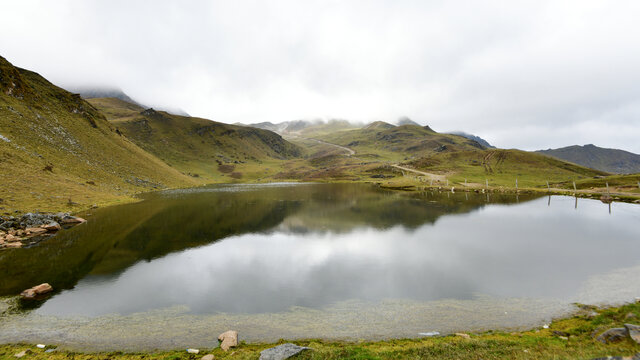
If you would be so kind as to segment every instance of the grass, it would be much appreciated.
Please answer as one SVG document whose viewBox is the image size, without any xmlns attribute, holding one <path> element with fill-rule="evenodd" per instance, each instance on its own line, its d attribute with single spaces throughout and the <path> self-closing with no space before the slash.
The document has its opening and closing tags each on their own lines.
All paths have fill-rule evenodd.
<svg viewBox="0 0 640 360">
<path fill-rule="evenodd" d="M 510 333 L 497 331 L 492 331 L 480 334 L 473 334 L 468 338 L 452 335 L 437 338 L 403 339 L 394 340 L 349 342 L 314 340 L 293 341 L 293 343 L 314 349 L 300 354 L 295 359 L 471 359 L 586 359 L 610 356 L 629 356 L 640 352 L 640 345 L 628 339 L 612 344 L 602 344 L 593 338 L 610 327 L 620 327 L 624 324 L 640 318 L 640 303 L 633 303 L 617 307 L 601 308 L 580 305 L 580 309 L 573 316 L 556 320 L 546 329 L 534 329 L 527 331 Z M 241 343 L 239 347 L 224 353 L 220 348 L 204 349 L 197 355 L 187 353 L 183 350 L 151 353 L 78 353 L 63 350 L 45 354 L 43 350 L 31 345 L 20 344 L 0 346 L 0 359 L 14 359 L 13 355 L 23 350 L 30 349 L 34 353 L 27 355 L 27 359 L 121 359 L 125 360 L 144 359 L 200 359 L 204 354 L 211 353 L 218 359 L 259 359 L 260 351 L 278 344 L 251 344 Z"/>
<path fill-rule="evenodd" d="M 57 87 L 35 73 L 13 67 L 4 59 L 0 57 L 0 71 L 3 81 L 0 85 L 0 134 L 9 141 L 0 140 L 0 171 L 3 175 L 0 184 L 0 214 L 31 211 L 74 211 L 87 208 L 94 204 L 102 205 L 133 201 L 132 194 L 170 187 L 194 186 L 199 182 L 174 169 L 156 157 L 146 152 L 123 136 L 119 135 L 100 112 L 79 97 Z"/>
</svg>

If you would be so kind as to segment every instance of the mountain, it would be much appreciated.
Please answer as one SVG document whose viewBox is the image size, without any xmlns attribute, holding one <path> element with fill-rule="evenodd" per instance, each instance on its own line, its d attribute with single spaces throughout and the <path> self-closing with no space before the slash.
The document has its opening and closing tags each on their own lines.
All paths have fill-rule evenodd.
<svg viewBox="0 0 640 360">
<path fill-rule="evenodd" d="M 69 91 L 80 94 L 81 97 L 85 99 L 102 98 L 116 98 L 132 104 L 138 105 L 145 108 L 149 108 L 150 107 L 137 102 L 131 98 L 120 89 L 118 88 L 95 86 L 97 87 L 82 87 L 68 88 Z M 187 112 L 179 108 L 163 107 L 158 107 L 158 109 L 175 115 L 186 116 L 190 116 Z"/>
<path fill-rule="evenodd" d="M 495 146 L 492 146 L 489 142 L 478 136 L 470 134 L 460 131 L 456 131 L 452 132 L 448 133 L 451 134 L 461 136 L 475 141 L 487 148 L 495 148 Z"/>
<path fill-rule="evenodd" d="M 636 173 L 640 173 L 640 155 L 626 151 L 617 149 L 602 148 L 591 144 L 581 146 L 577 145 L 554 149 L 540 150 L 536 152 L 567 161 L 584 166 L 595 169 L 612 173 L 625 174 Z"/>
<path fill-rule="evenodd" d="M 133 193 L 169 187 L 191 186 L 199 183 L 175 170 L 156 157 L 148 153 L 118 133 L 101 112 L 80 97 L 52 84 L 37 73 L 15 67 L 5 59 L 0 56 L 0 171 L 3 175 L 0 184 L 0 212 L 37 209 L 43 211 L 65 209 L 69 210 L 87 208 L 93 204 L 101 204 L 129 200 Z"/>
<path fill-rule="evenodd" d="M 301 156 L 301 149 L 285 140 L 279 135 L 271 131 L 244 126 L 225 124 L 206 119 L 174 115 L 166 112 L 143 108 L 115 98 L 94 98 L 87 101 L 104 113 L 115 128 L 138 146 L 161 159 L 176 169 L 210 182 L 229 181 L 240 179 L 246 180 L 265 172 L 257 166 L 264 163 L 275 164 L 284 160 Z"/>
<path fill-rule="evenodd" d="M 405 125 L 410 125 L 421 126 L 418 123 L 405 116 L 406 117 L 401 117 L 397 120 L 396 124 L 400 126 Z"/>
</svg>

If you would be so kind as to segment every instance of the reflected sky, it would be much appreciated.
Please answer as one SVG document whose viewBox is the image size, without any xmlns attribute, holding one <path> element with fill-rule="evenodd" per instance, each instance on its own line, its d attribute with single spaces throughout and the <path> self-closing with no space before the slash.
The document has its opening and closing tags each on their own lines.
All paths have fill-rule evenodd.
<svg viewBox="0 0 640 360">
<path fill-rule="evenodd" d="M 639 206 L 614 203 L 611 215 L 606 205 L 594 200 L 580 200 L 576 210 L 574 198 L 555 196 L 551 198 L 520 198 L 518 204 L 483 204 L 485 197 L 472 195 L 474 205 L 463 211 L 453 211 L 447 216 L 447 209 L 457 209 L 470 197 L 459 193 L 453 203 L 438 198 L 446 195 L 419 195 L 399 198 L 397 194 L 371 193 L 342 196 L 322 196 L 322 190 L 307 198 L 295 198 L 299 205 L 266 230 L 232 234 L 219 240 L 138 262 L 118 272 L 90 274 L 79 280 L 75 286 L 56 295 L 36 310 L 39 315 L 81 315 L 126 314 L 183 305 L 193 313 L 257 313 L 282 312 L 297 306 L 321 309 L 343 301 L 355 300 L 375 303 L 391 299 L 426 301 L 445 299 L 468 300 L 479 294 L 502 298 L 529 298 L 559 300 L 566 302 L 580 301 L 584 288 L 593 277 L 640 264 Z M 425 220 L 409 226 L 399 223 L 380 228 L 379 223 L 396 206 L 407 210 L 414 202 L 442 210 L 437 217 L 427 216 L 433 209 L 421 214 Z M 371 210 L 372 205 L 357 196 L 377 198 L 392 196 L 394 201 L 386 203 L 371 216 L 335 219 L 346 208 L 351 215 Z M 607 302 L 624 301 L 627 293 L 589 287 L 590 300 Z M 622 276 L 620 288 L 640 288 L 637 279 Z"/>
</svg>

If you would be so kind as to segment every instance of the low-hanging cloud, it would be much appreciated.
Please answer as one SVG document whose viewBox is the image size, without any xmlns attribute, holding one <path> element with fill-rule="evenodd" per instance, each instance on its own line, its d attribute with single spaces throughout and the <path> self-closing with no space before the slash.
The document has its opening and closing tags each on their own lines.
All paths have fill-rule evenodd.
<svg viewBox="0 0 640 360">
<path fill-rule="evenodd" d="M 136 100 L 148 105 L 181 108 L 193 115 L 228 123 L 275 122 L 303 118 L 344 118 L 357 121 L 392 120 L 404 115 L 439 131 L 462 130 L 479 135 L 498 146 L 534 149 L 589 143 L 640 152 L 640 45 L 638 41 L 640 2 L 634 1 L 455 1 L 179 1 L 24 1 L 3 4 L 5 15 L 0 23 L 0 54 L 18 66 L 36 71 L 63 87 L 94 85 L 119 87 Z"/>
</svg>

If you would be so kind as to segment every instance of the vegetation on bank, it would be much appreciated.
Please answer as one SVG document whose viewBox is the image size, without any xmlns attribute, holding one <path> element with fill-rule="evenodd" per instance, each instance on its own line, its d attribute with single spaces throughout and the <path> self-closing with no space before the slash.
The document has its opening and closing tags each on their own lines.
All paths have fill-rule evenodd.
<svg viewBox="0 0 640 360">
<path fill-rule="evenodd" d="M 640 303 L 633 303 L 618 307 L 602 308 L 579 305 L 579 310 L 572 316 L 554 321 L 549 327 L 520 332 L 510 332 L 492 331 L 480 334 L 471 334 L 470 337 L 455 335 L 433 338 L 409 339 L 377 341 L 347 342 L 312 340 L 292 341 L 296 344 L 311 347 L 313 351 L 305 351 L 294 358 L 299 359 L 496 359 L 589 359 L 610 356 L 630 356 L 640 352 L 640 345 L 628 337 L 616 343 L 604 344 L 594 338 L 609 328 L 620 327 L 626 323 L 638 323 L 640 319 Z M 0 346 L 0 359 L 15 359 L 15 354 L 27 349 L 32 350 L 22 359 L 121 359 L 125 360 L 144 359 L 200 359 L 206 354 L 213 354 L 216 359 L 258 359 L 261 351 L 278 344 L 251 344 L 241 343 L 239 347 L 224 352 L 219 348 L 201 349 L 199 354 L 189 354 L 184 350 L 150 353 L 79 353 L 62 350 L 45 353 L 45 349 L 36 348 L 35 345 L 8 345 Z"/>
</svg>

